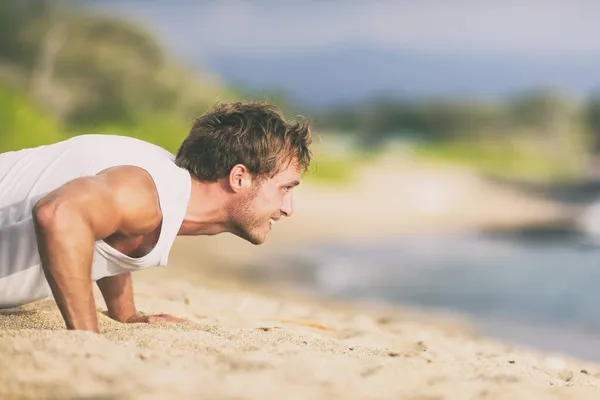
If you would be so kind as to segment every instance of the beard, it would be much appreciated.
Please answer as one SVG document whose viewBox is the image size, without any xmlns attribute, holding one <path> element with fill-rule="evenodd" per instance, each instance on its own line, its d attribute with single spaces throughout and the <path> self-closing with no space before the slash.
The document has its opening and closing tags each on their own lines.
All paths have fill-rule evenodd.
<svg viewBox="0 0 600 400">
<path fill-rule="evenodd" d="M 252 209 L 252 204 L 258 193 L 258 187 L 255 187 L 246 195 L 233 205 L 229 213 L 231 217 L 230 221 L 233 234 L 255 245 L 261 244 L 265 241 L 266 233 L 259 230 L 264 221 L 256 216 Z"/>
</svg>

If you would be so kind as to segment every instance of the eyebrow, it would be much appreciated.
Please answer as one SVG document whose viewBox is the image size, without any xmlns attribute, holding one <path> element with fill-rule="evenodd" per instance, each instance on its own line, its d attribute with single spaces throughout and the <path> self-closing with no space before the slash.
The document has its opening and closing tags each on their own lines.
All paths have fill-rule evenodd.
<svg viewBox="0 0 600 400">
<path fill-rule="evenodd" d="M 292 181 L 286 184 L 285 186 L 297 186 L 301 183 L 297 180 L 293 180 L 295 181 Z"/>
</svg>

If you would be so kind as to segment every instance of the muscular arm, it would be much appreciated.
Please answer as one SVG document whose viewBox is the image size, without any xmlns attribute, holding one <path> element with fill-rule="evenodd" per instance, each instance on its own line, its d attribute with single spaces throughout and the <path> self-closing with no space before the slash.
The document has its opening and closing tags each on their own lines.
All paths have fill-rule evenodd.
<svg viewBox="0 0 600 400">
<path fill-rule="evenodd" d="M 98 332 L 97 318 L 92 291 L 91 272 L 95 241 L 104 239 L 115 234 L 129 236 L 142 235 L 153 230 L 160 222 L 161 215 L 154 183 L 146 172 L 136 167 L 124 166 L 110 169 L 96 176 L 76 179 L 67 183 L 41 199 L 34 208 L 33 215 L 39 251 L 44 272 L 51 289 L 68 329 L 80 329 Z"/>
</svg>

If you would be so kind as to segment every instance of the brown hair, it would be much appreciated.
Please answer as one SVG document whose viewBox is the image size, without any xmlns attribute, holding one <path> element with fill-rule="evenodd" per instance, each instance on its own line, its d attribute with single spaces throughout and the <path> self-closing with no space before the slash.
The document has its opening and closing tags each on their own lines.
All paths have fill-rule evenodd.
<svg viewBox="0 0 600 400">
<path fill-rule="evenodd" d="M 176 159 L 177 165 L 188 170 L 201 181 L 215 181 L 228 175 L 233 167 L 238 164 L 244 164 L 252 174 L 260 178 L 274 176 L 293 161 L 297 161 L 301 170 L 306 172 L 312 155 L 309 149 L 311 142 L 311 131 L 309 122 L 302 118 L 290 122 L 286 121 L 280 111 L 274 106 L 265 102 L 233 102 L 235 103 L 218 104 L 210 111 L 195 119 L 189 134 L 180 147 Z"/>
</svg>

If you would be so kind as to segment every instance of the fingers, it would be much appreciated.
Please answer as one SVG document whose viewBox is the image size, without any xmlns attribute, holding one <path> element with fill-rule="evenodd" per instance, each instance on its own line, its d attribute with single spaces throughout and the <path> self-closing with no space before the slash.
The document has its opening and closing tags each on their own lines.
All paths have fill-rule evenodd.
<svg viewBox="0 0 600 400">
<path fill-rule="evenodd" d="M 160 317 L 164 318 L 166 321 L 171 322 L 189 322 L 185 319 L 178 318 L 167 314 L 161 314 Z"/>
<path fill-rule="evenodd" d="M 149 323 L 168 322 L 173 322 L 178 323 L 183 322 L 187 322 L 187 320 L 175 317 L 168 314 L 159 314 L 157 315 L 148 316 L 147 318 L 147 322 Z"/>
<path fill-rule="evenodd" d="M 188 320 L 175 317 L 168 314 L 146 315 L 141 313 L 137 313 L 139 314 L 130 318 L 125 322 L 130 323 L 150 323 L 171 322 L 176 323 L 189 322 Z"/>
</svg>

